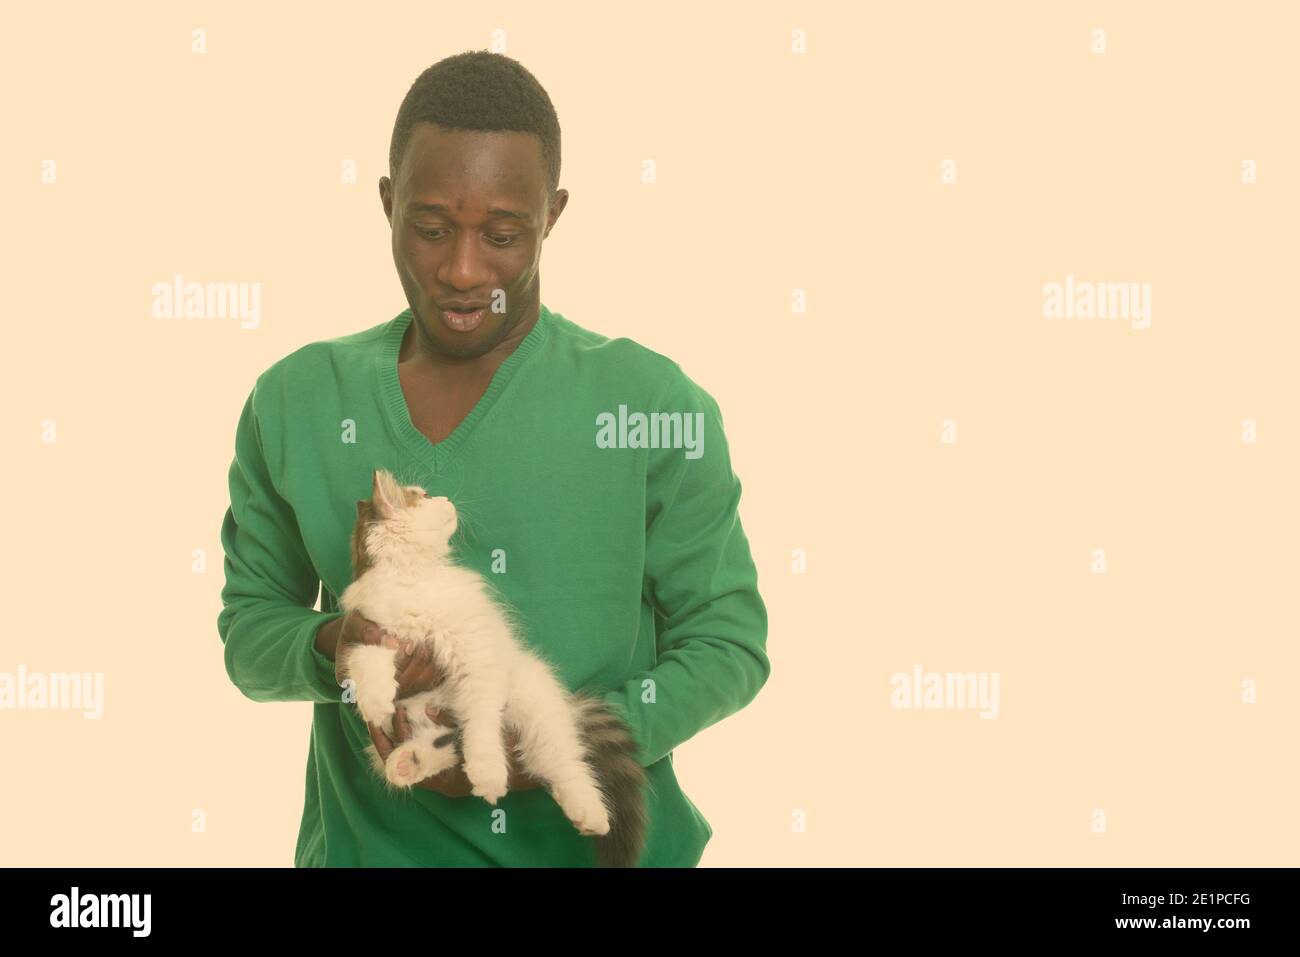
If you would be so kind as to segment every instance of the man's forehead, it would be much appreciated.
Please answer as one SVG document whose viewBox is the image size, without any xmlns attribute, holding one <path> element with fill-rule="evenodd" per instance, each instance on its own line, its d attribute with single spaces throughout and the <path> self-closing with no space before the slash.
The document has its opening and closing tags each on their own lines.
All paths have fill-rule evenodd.
<svg viewBox="0 0 1300 957">
<path fill-rule="evenodd" d="M 449 129 L 422 122 L 414 127 L 406 148 L 410 154 L 428 157 L 459 151 L 470 151 L 477 154 L 505 155 L 518 162 L 532 164 L 542 157 L 541 141 L 535 134 L 519 131 L 493 131 Z"/>
<path fill-rule="evenodd" d="M 441 203 L 413 200 L 406 204 L 406 212 L 448 215 L 463 208 L 463 200 L 454 211 L 450 205 Z M 486 211 L 487 215 L 515 219 L 526 222 L 532 218 L 526 210 L 496 206 L 489 206 Z"/>
<path fill-rule="evenodd" d="M 462 176 L 474 181 L 491 183 L 491 195 L 487 197 L 488 215 L 529 220 L 535 196 L 545 185 L 541 151 L 536 136 L 520 132 L 450 131 L 424 123 L 412 138 L 400 175 L 400 189 L 408 198 L 403 205 L 407 212 L 454 213 L 465 201 L 453 195 L 463 189 Z M 517 140 L 502 140 L 502 136 L 517 137 Z"/>
</svg>

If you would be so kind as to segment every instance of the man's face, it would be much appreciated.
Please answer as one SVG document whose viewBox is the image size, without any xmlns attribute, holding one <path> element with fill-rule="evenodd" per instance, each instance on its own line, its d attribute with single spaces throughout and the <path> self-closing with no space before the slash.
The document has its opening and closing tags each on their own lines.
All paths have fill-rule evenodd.
<svg viewBox="0 0 1300 957">
<path fill-rule="evenodd" d="M 395 184 L 386 176 L 380 180 L 381 201 L 392 230 L 394 261 L 409 304 L 427 344 L 446 357 L 471 359 L 491 352 L 538 304 L 538 269 L 543 240 L 567 203 L 567 191 L 559 190 L 549 209 L 545 168 L 538 136 L 517 132 L 452 131 L 423 122 L 413 129 Z M 481 305 L 480 317 L 446 314 L 451 303 Z M 494 303 L 503 298 L 504 312 L 493 312 Z"/>
</svg>

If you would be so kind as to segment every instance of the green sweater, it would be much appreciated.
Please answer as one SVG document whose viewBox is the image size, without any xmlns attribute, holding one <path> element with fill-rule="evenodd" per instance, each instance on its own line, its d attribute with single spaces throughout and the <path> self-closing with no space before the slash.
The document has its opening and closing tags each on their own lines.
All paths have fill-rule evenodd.
<svg viewBox="0 0 1300 957">
<path fill-rule="evenodd" d="M 410 310 L 366 331 L 305 345 L 260 374 L 237 422 L 229 504 L 221 529 L 225 576 L 218 626 L 229 678 L 251 700 L 314 702 L 303 811 L 294 866 L 594 866 L 594 841 L 577 833 L 545 788 L 511 792 L 493 808 L 477 797 L 451 798 L 422 788 L 394 794 L 375 775 L 363 754 L 370 737 L 353 704 L 342 704 L 333 664 L 313 646 L 318 627 L 342 615 L 337 598 L 351 581 L 349 540 L 359 499 L 369 498 L 376 467 L 452 500 L 462 515 L 453 553 L 459 562 L 484 574 L 527 624 L 524 639 L 552 664 L 567 687 L 598 692 L 628 721 L 651 785 L 647 792 L 650 822 L 641 866 L 696 866 L 713 831 L 674 777 L 672 749 L 751 702 L 768 677 L 767 614 L 738 510 L 741 486 L 733 472 L 718 404 L 671 360 L 626 338 L 609 339 L 541 306 L 537 323 L 497 371 L 479 402 L 449 437 L 435 445 L 413 425 L 396 372 L 399 346 L 412 318 Z M 683 413 L 670 423 L 650 413 Z"/>
</svg>

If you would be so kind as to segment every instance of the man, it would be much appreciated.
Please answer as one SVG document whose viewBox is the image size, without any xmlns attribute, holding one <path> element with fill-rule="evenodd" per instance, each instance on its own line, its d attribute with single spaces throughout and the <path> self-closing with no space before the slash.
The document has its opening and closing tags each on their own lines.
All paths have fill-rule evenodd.
<svg viewBox="0 0 1300 957">
<path fill-rule="evenodd" d="M 393 258 L 410 308 L 370 330 L 304 346 L 260 374 L 240 417 L 230 478 L 231 503 L 222 526 L 226 581 L 218 624 L 230 680 L 253 701 L 313 701 L 315 708 L 295 866 L 592 866 L 594 840 L 577 832 L 545 789 L 513 768 L 510 792 L 492 808 L 449 773 L 396 795 L 371 770 L 363 749 L 394 744 L 364 724 L 336 681 L 336 659 L 351 642 L 390 640 L 340 611 L 337 598 L 352 580 L 349 542 L 358 500 L 369 497 L 376 468 L 451 499 L 461 516 L 455 560 L 483 574 L 527 623 L 525 640 L 548 660 L 569 689 L 596 689 L 629 729 L 647 776 L 648 828 L 640 866 L 695 866 L 713 830 L 677 784 L 672 749 L 750 702 L 768 678 L 767 617 L 737 509 L 740 495 L 716 402 L 672 361 L 626 338 L 612 339 L 578 326 L 540 302 L 540 248 L 568 202 L 559 187 L 560 129 L 550 99 L 531 73 L 507 56 L 472 50 L 440 61 L 417 78 L 400 107 L 379 195 L 392 231 Z M 437 682 L 436 673 L 405 656 L 400 695 Z"/>
</svg>

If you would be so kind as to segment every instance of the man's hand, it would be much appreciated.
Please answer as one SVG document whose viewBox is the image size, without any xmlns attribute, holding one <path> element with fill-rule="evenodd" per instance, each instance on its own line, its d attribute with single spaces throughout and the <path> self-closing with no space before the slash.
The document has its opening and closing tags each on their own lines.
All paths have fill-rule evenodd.
<svg viewBox="0 0 1300 957">
<path fill-rule="evenodd" d="M 442 684 L 446 676 L 434 662 L 428 643 L 416 643 L 408 640 L 401 643 L 395 659 L 395 666 L 398 682 L 397 699 L 428 691 Z"/>
<path fill-rule="evenodd" d="M 472 795 L 472 785 L 460 764 L 419 782 L 414 786 L 442 793 L 449 797 L 464 797 Z M 410 728 L 403 709 L 399 707 L 394 716 L 394 728 L 395 740 L 391 740 L 379 727 L 373 724 L 367 724 L 369 732 L 381 759 L 385 760 L 394 748 L 410 736 Z M 506 735 L 505 744 L 509 754 L 510 768 L 508 791 L 525 790 L 546 787 L 543 782 L 527 773 L 518 762 L 515 748 L 518 742 L 518 734 L 511 728 Z M 456 722 L 448 712 L 435 710 L 431 703 L 426 709 L 426 713 L 434 721 L 445 726 L 456 726 Z"/>
<path fill-rule="evenodd" d="M 341 685 L 343 678 L 341 665 L 352 648 L 361 644 L 380 645 L 397 650 L 395 662 L 398 684 L 397 699 L 431 690 L 442 683 L 446 676 L 437 666 L 427 645 L 408 641 L 400 642 L 393 636 L 383 631 L 378 624 L 355 612 L 329 622 L 318 631 L 316 645 L 323 655 L 336 660 L 336 678 Z M 472 786 L 460 765 L 419 782 L 415 785 L 451 797 L 463 797 L 472 795 Z M 394 733 L 397 739 L 391 740 L 378 726 L 367 724 L 369 732 L 381 759 L 385 760 L 396 746 L 411 736 L 404 709 L 398 708 L 394 715 Z M 505 743 L 510 762 L 509 790 L 526 790 L 545 787 L 544 783 L 528 774 L 519 763 L 514 749 L 518 742 L 518 734 L 512 729 L 507 732 Z M 454 727 L 457 721 L 447 712 L 438 712 L 430 703 L 426 713 L 438 724 Z"/>
<path fill-rule="evenodd" d="M 362 644 L 379 645 L 393 649 L 398 649 L 398 638 L 382 630 L 379 625 L 356 612 L 352 612 L 327 623 L 316 632 L 315 647 L 322 655 L 335 661 L 337 684 L 342 685 L 345 679 L 344 664 L 348 655 L 353 648 Z"/>
<path fill-rule="evenodd" d="M 396 650 L 395 669 L 398 682 L 397 699 L 430 690 L 441 684 L 445 676 L 434 663 L 427 645 L 421 644 L 417 649 L 412 641 L 399 642 L 396 637 L 386 632 L 376 623 L 354 611 L 319 628 L 316 640 L 316 649 L 336 663 L 336 682 L 342 686 L 344 680 L 343 665 L 351 650 L 361 644 L 379 645 Z"/>
</svg>

